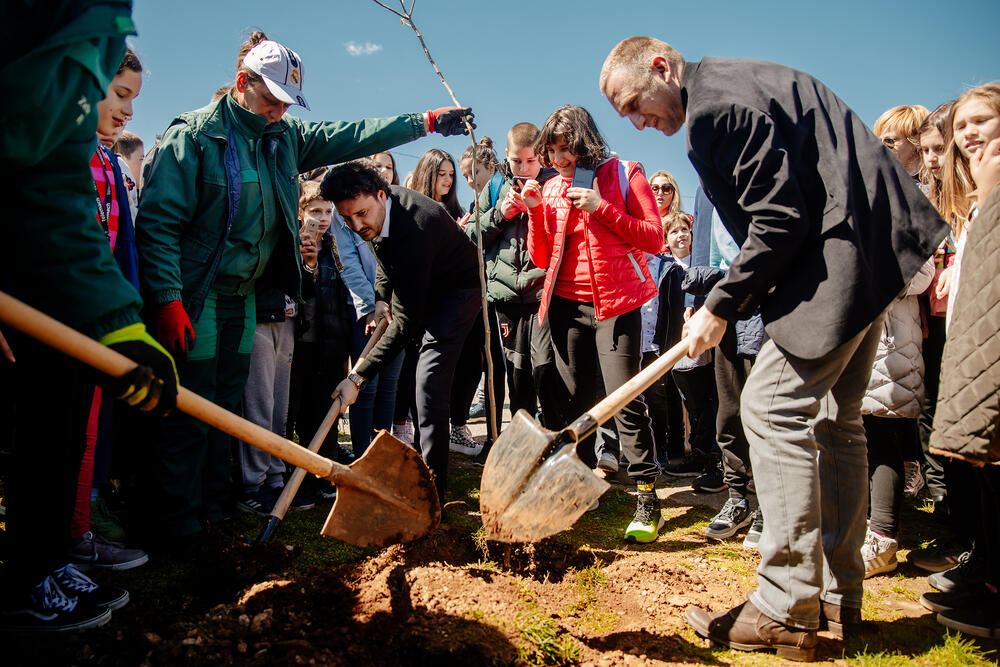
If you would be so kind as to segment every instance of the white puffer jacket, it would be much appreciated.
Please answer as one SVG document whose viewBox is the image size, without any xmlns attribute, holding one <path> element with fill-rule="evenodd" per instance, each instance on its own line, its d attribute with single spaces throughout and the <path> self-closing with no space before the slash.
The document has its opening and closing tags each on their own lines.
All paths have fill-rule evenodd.
<svg viewBox="0 0 1000 667">
<path fill-rule="evenodd" d="M 904 292 L 891 303 L 884 315 L 882 332 L 867 390 L 862 402 L 862 413 L 885 417 L 898 417 L 915 418 L 919 416 L 925 396 L 924 379 L 924 365 L 922 355 L 922 330 L 917 296 L 926 290 L 934 276 L 934 264 L 931 258 L 911 280 Z"/>
</svg>

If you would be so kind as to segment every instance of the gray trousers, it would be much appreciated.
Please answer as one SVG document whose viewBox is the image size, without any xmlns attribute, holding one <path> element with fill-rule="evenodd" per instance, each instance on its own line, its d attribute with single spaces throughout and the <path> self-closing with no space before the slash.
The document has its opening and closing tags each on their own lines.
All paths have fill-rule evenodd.
<svg viewBox="0 0 1000 667">
<path fill-rule="evenodd" d="M 294 344 L 294 320 L 287 318 L 284 322 L 258 323 L 255 327 L 249 374 L 242 403 L 243 416 L 248 420 L 275 433 L 284 435 L 288 409 L 291 361 Z M 237 453 L 244 493 L 254 491 L 264 486 L 283 486 L 284 461 L 244 442 L 238 442 Z"/>
<path fill-rule="evenodd" d="M 860 549 L 865 536 L 868 492 L 866 441 L 860 410 L 881 331 L 881 317 L 855 337 L 819 359 L 805 360 L 784 353 L 770 340 L 764 344 L 742 391 L 741 409 L 760 506 L 766 519 L 759 547 L 758 587 L 750 597 L 754 605 L 772 619 L 798 628 L 817 629 L 821 600 L 848 607 L 861 608 L 864 570 Z"/>
</svg>

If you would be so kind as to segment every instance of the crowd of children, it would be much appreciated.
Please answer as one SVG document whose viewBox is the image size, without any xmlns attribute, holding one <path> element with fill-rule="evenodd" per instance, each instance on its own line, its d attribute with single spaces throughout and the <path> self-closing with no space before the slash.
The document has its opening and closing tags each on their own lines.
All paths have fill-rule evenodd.
<svg viewBox="0 0 1000 667">
<path fill-rule="evenodd" d="M 390 148 L 432 131 L 456 133 L 453 109 L 349 123 L 305 123 L 283 115 L 291 105 L 304 105 L 300 59 L 294 52 L 256 32 L 239 52 L 235 82 L 206 107 L 177 117 L 147 156 L 140 138 L 124 130 L 142 85 L 142 65 L 129 50 L 98 105 L 97 148 L 90 161 L 99 223 L 123 275 L 145 298 L 145 318 L 159 343 L 173 354 L 181 384 L 274 432 L 310 441 L 329 407 L 330 397 L 387 312 L 376 296 L 376 261 L 370 245 L 359 238 L 321 195 L 320 183 L 328 166 L 368 155 L 390 185 L 401 182 Z M 478 384 L 491 358 L 496 416 L 489 432 L 499 433 L 505 400 L 511 413 L 524 409 L 551 429 L 565 426 L 680 340 L 682 327 L 740 250 L 703 192 L 698 192 L 693 216 L 684 212 L 675 178 L 614 155 L 586 109 L 564 105 L 539 126 L 523 121 L 509 129 L 501 161 L 488 138 L 456 160 L 439 148 L 426 151 L 404 184 L 439 203 L 484 253 L 489 342 L 480 316 L 463 346 L 450 394 L 451 448 L 484 463 L 492 438 L 477 443 L 467 427 Z M 862 553 L 867 577 L 896 569 L 902 500 L 926 487 L 941 525 L 936 545 L 910 553 L 907 560 L 932 574 L 923 604 L 965 630 L 998 632 L 998 606 L 972 622 L 967 610 L 997 599 L 995 563 L 987 563 L 985 546 L 998 539 L 996 471 L 931 452 L 933 425 L 945 339 L 973 229 L 997 183 L 1000 148 L 1000 85 L 986 83 L 931 112 L 919 106 L 895 107 L 878 119 L 873 130 L 921 186 L 954 232 L 887 310 L 863 411 L 868 440 L 870 523 Z M 86 396 L 85 440 L 64 565 L 6 608 L 4 623 L 17 628 L 79 629 L 100 624 L 129 599 L 125 590 L 94 586 L 81 570 L 138 568 L 149 560 L 145 548 L 182 557 L 207 539 L 227 539 L 226 518 L 235 510 L 268 515 L 289 474 L 283 461 L 176 413 L 159 420 L 124 409 L 97 386 Z M 691 478 L 694 491 L 730 495 L 704 534 L 725 541 L 749 525 L 744 547 L 755 548 L 765 519 L 753 503 L 753 474 L 740 416 L 740 393 L 766 333 L 758 312 L 729 330 L 719 347 L 681 363 L 617 413 L 598 444 L 592 436 L 580 445 L 584 462 L 611 474 L 624 464 L 637 493 L 636 512 L 623 532 L 627 542 L 653 542 L 664 522 L 653 486 L 659 474 Z M 377 430 L 385 429 L 412 443 L 416 352 L 413 343 L 365 384 L 349 412 L 352 451 L 341 449 L 335 430 L 327 436 L 325 451 L 339 461 L 362 457 Z M 337 492 L 326 483 L 301 491 L 292 507 L 307 508 Z M 477 196 L 466 211 L 455 194 L 459 169 Z M 76 592 L 101 598 L 88 608 L 70 602 Z M 148 442 L 141 457 L 129 448 L 140 429 Z M 20 499 L 9 489 L 12 513 Z M 278 64 L 298 74 L 278 74 Z"/>
</svg>

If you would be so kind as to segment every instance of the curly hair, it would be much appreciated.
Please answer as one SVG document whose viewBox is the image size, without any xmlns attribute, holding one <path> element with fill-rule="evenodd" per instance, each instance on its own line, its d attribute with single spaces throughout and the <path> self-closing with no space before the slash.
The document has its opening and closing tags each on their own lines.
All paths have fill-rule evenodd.
<svg viewBox="0 0 1000 667">
<path fill-rule="evenodd" d="M 555 143 L 559 137 L 568 145 L 569 149 L 577 158 L 577 164 L 589 169 L 595 169 L 600 162 L 611 155 L 606 142 L 589 112 L 584 108 L 573 105 L 565 105 L 552 112 L 541 129 L 533 147 L 535 154 L 544 167 L 553 167 L 547 155 L 547 146 Z"/>
</svg>

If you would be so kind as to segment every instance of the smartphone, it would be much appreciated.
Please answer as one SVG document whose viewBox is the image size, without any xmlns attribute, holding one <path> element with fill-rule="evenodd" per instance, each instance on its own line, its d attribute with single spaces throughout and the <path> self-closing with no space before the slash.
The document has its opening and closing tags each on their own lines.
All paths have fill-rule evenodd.
<svg viewBox="0 0 1000 667">
<path fill-rule="evenodd" d="M 305 218 L 304 224 L 305 238 L 311 238 L 315 239 L 318 233 L 320 222 L 321 221 L 317 218 L 309 216 Z"/>
<path fill-rule="evenodd" d="M 594 185 L 594 170 L 585 168 L 578 165 L 576 165 L 571 185 L 571 187 L 575 187 L 593 189 Z"/>
</svg>

